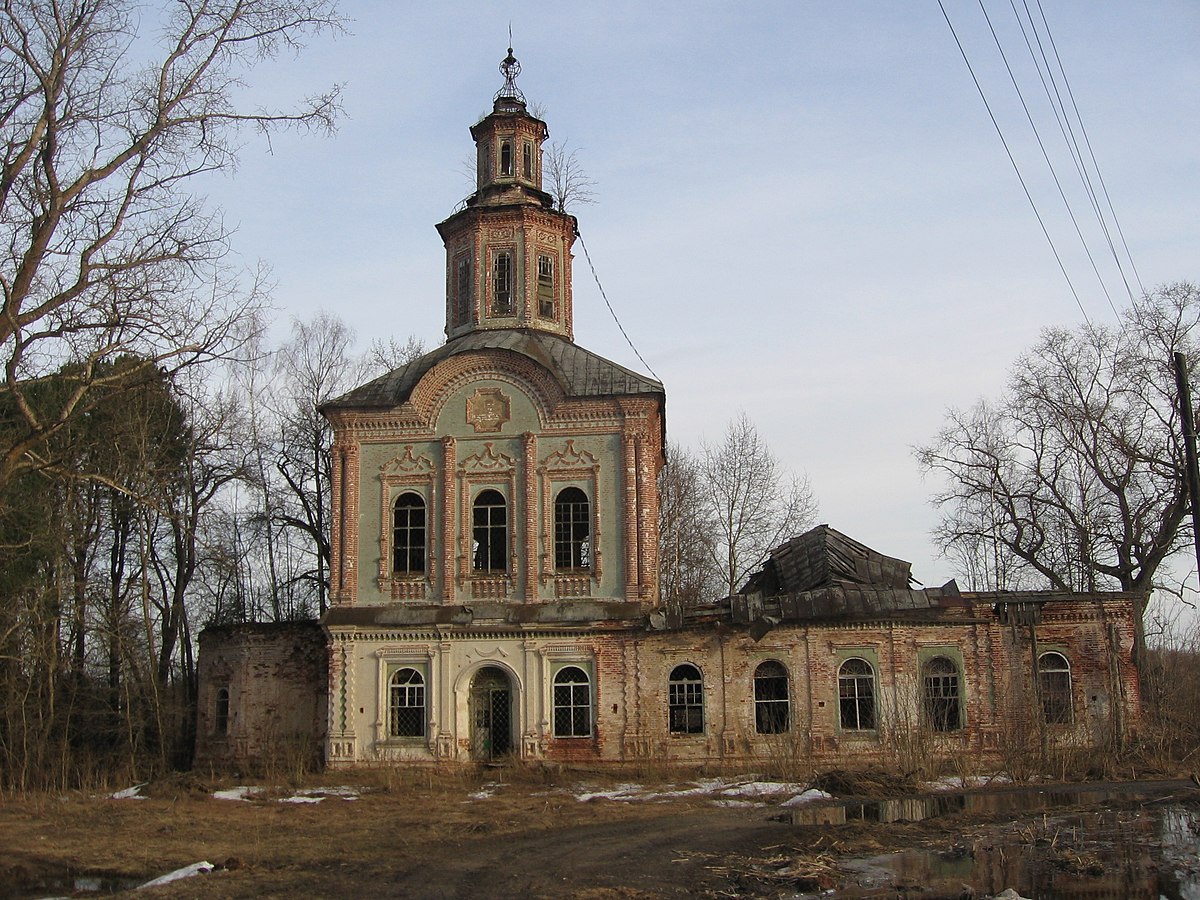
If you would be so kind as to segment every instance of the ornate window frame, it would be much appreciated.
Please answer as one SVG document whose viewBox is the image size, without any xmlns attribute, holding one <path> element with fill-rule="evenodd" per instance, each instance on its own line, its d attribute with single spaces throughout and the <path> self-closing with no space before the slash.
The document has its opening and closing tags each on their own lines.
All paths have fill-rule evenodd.
<svg viewBox="0 0 1200 900">
<path fill-rule="evenodd" d="M 378 583 L 381 593 L 393 600 L 418 601 L 426 599 L 432 592 L 436 558 L 435 541 L 438 533 L 436 520 L 437 500 L 436 466 L 429 457 L 415 454 L 413 444 L 405 445 L 403 453 L 385 462 L 379 469 L 380 491 L 380 549 L 378 575 Z M 426 511 L 426 564 L 424 573 L 413 575 L 397 575 L 392 569 L 394 532 L 393 527 L 393 511 L 396 500 L 402 493 L 415 493 L 424 500 Z"/>
<path fill-rule="evenodd" d="M 520 520 L 516 503 L 517 493 L 517 466 L 513 457 L 495 450 L 494 442 L 484 442 L 483 449 L 462 459 L 457 468 L 459 499 L 457 565 L 458 588 L 463 589 L 470 584 L 472 599 L 506 599 L 513 590 L 514 579 L 520 570 L 516 550 L 516 526 Z M 473 555 L 474 505 L 477 494 L 489 489 L 495 490 L 505 498 L 507 505 L 507 541 L 506 556 L 508 563 L 506 572 L 478 571 L 473 570 Z"/>
<path fill-rule="evenodd" d="M 540 487 L 541 520 L 540 579 L 543 585 L 554 583 L 556 598 L 591 596 L 593 588 L 598 586 L 603 576 L 603 534 L 601 509 L 598 501 L 601 495 L 600 464 L 596 456 L 586 450 L 576 450 L 573 439 L 566 439 L 562 447 L 547 454 L 537 466 L 537 475 Z M 559 492 L 568 487 L 578 487 L 588 496 L 591 520 L 591 570 L 558 572 L 555 567 L 554 504 Z"/>
<path fill-rule="evenodd" d="M 438 732 L 437 712 L 439 688 L 434 648 L 426 643 L 400 646 L 387 646 L 377 649 L 374 654 L 376 662 L 376 718 L 374 722 L 375 742 L 380 746 L 419 748 L 433 750 L 435 736 Z M 394 674 L 403 669 L 414 669 L 422 676 L 424 687 L 424 734 L 417 736 L 391 736 L 391 682 Z"/>
</svg>

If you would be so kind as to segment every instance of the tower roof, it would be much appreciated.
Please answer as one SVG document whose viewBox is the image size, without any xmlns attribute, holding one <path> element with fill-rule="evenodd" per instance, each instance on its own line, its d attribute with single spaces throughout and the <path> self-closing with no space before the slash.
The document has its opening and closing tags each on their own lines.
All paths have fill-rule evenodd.
<svg viewBox="0 0 1200 900">
<path fill-rule="evenodd" d="M 407 400 L 422 377 L 437 364 L 457 354 L 481 350 L 506 350 L 525 356 L 541 365 L 552 374 L 570 398 L 664 394 L 662 384 L 601 357 L 560 336 L 547 332 L 522 329 L 500 330 L 471 332 L 452 340 L 412 362 L 355 389 L 323 406 L 322 410 L 394 408 Z"/>
</svg>

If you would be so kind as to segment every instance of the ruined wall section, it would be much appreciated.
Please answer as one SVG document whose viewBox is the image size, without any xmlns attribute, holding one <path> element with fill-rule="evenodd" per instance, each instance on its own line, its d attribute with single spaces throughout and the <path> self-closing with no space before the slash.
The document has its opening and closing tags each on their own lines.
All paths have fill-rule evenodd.
<svg viewBox="0 0 1200 900">
<path fill-rule="evenodd" d="M 324 742 L 327 714 L 327 675 L 328 657 L 324 633 L 317 622 L 287 622 L 208 627 L 199 636 L 196 766 L 262 767 L 318 763 Z"/>
</svg>

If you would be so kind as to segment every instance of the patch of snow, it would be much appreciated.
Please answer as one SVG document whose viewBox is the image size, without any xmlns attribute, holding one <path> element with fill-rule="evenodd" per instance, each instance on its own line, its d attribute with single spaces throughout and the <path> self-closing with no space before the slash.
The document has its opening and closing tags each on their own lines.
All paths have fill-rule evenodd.
<svg viewBox="0 0 1200 900">
<path fill-rule="evenodd" d="M 933 781 L 922 783 L 923 789 L 933 791 L 951 791 L 982 787 L 998 784 L 1008 784 L 1013 782 L 1009 776 L 997 774 L 988 776 L 944 776 Z"/>
<path fill-rule="evenodd" d="M 810 788 L 782 802 L 780 805 L 784 807 L 793 807 L 820 800 L 827 800 L 832 799 L 832 795 L 826 792 L 816 789 Z"/>
<path fill-rule="evenodd" d="M 226 800 L 247 801 L 253 796 L 262 792 L 262 788 L 250 786 L 240 786 L 229 789 L 215 791 L 212 795 L 214 799 Z"/>
<path fill-rule="evenodd" d="M 752 781 L 726 788 L 720 792 L 726 796 L 749 796 L 753 797 L 768 796 L 786 793 L 794 793 L 804 790 L 804 785 L 793 783 L 767 782 L 760 781 Z"/>
<path fill-rule="evenodd" d="M 148 799 L 140 795 L 140 790 L 148 783 L 141 783 L 125 789 L 112 793 L 108 795 L 109 799 Z"/>
<path fill-rule="evenodd" d="M 297 789 L 290 797 L 282 798 L 277 802 L 302 803 L 318 803 L 327 798 L 334 797 L 350 801 L 359 799 L 359 789 L 347 786 L 338 786 L 325 788 L 305 788 Z"/>
<path fill-rule="evenodd" d="M 208 861 L 202 861 L 179 869 L 142 884 L 138 886 L 137 890 L 160 886 L 193 876 L 212 872 L 216 867 Z"/>
<path fill-rule="evenodd" d="M 276 801 L 282 803 L 307 804 L 314 804 L 322 802 L 325 797 L 315 796 L 306 796 L 295 795 L 285 798 L 280 798 Z"/>
<path fill-rule="evenodd" d="M 760 808 L 766 806 L 764 802 L 747 800 L 729 799 L 716 799 L 711 802 L 716 806 L 727 808 L 734 808 L 745 807 Z"/>
</svg>

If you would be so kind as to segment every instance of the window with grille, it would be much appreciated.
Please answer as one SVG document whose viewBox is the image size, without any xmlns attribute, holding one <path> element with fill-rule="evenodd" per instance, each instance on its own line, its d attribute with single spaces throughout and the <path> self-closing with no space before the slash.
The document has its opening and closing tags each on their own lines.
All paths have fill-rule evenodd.
<svg viewBox="0 0 1200 900">
<path fill-rule="evenodd" d="M 554 305 L 554 260 L 551 256 L 540 255 L 538 259 L 538 274 L 537 291 L 539 315 L 544 318 L 553 318 L 555 313 Z"/>
<path fill-rule="evenodd" d="M 393 571 L 399 575 L 419 575 L 425 573 L 426 563 L 426 507 L 424 499 L 420 495 L 407 491 L 396 500 L 393 513 Z"/>
<path fill-rule="evenodd" d="M 931 730 L 943 732 L 958 730 L 961 726 L 961 692 L 959 672 L 956 664 L 950 658 L 939 656 L 930 660 L 925 664 L 923 674 L 925 719 Z"/>
<path fill-rule="evenodd" d="M 512 269 L 512 257 L 510 251 L 501 251 L 494 257 L 493 272 L 493 315 L 502 316 L 511 315 L 513 310 Z"/>
<path fill-rule="evenodd" d="M 1069 662 L 1062 654 L 1055 652 L 1048 652 L 1040 655 L 1038 661 L 1038 681 L 1044 720 L 1051 724 L 1068 724 L 1072 722 L 1073 716 L 1071 673 Z"/>
<path fill-rule="evenodd" d="M 490 489 L 481 492 L 475 500 L 473 511 L 473 570 L 486 572 L 503 572 L 507 570 L 507 502 L 499 492 Z"/>
<path fill-rule="evenodd" d="M 470 258 L 463 257 L 458 260 L 456 268 L 455 289 L 455 320 L 458 325 L 465 324 L 469 321 L 470 314 L 472 286 Z"/>
<path fill-rule="evenodd" d="M 789 682 L 787 670 L 780 662 L 768 661 L 758 665 L 754 675 L 755 726 L 757 733 L 770 734 L 783 733 L 789 730 Z"/>
<path fill-rule="evenodd" d="M 417 669 L 405 667 L 398 670 L 393 674 L 390 680 L 389 734 L 393 737 L 423 737 L 425 733 L 425 685 L 423 676 Z"/>
<path fill-rule="evenodd" d="M 577 487 L 568 487 L 559 492 L 554 505 L 555 570 L 574 570 L 589 569 L 591 565 L 590 552 L 590 503 L 586 494 Z"/>
<path fill-rule="evenodd" d="M 845 661 L 840 668 L 838 680 L 839 687 L 840 723 L 844 730 L 874 730 L 876 726 L 875 680 L 872 666 L 867 661 L 860 658 L 853 658 Z"/>
<path fill-rule="evenodd" d="M 587 737 L 591 735 L 591 703 L 590 680 L 587 673 L 577 666 L 566 666 L 555 675 L 553 685 L 553 720 L 555 737 Z"/>
<path fill-rule="evenodd" d="M 670 673 L 668 687 L 669 729 L 671 733 L 690 734 L 703 733 L 704 727 L 703 704 L 703 685 L 701 673 L 696 667 L 690 664 L 684 664 L 675 667 Z"/>
</svg>

